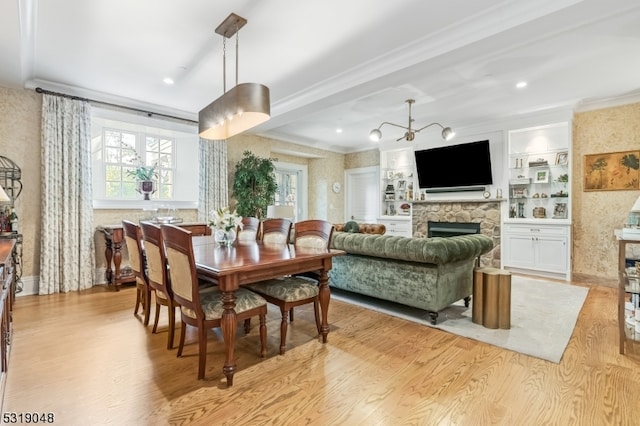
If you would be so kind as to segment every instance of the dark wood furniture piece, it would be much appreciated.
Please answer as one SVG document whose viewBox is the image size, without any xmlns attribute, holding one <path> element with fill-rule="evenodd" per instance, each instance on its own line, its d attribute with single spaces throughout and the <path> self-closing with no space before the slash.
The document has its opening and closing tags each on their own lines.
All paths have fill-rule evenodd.
<svg viewBox="0 0 640 426">
<path fill-rule="evenodd" d="M 148 281 L 149 285 L 154 292 L 155 308 L 155 315 L 152 333 L 156 333 L 159 320 L 160 306 L 166 306 L 168 311 L 168 326 L 167 349 L 172 349 L 174 340 L 175 330 L 175 308 L 179 306 L 174 300 L 171 284 L 168 273 L 166 255 L 160 225 L 149 222 L 141 222 L 140 227 L 142 232 L 148 273 Z"/>
<path fill-rule="evenodd" d="M 212 287 L 205 290 L 200 289 L 194 258 L 194 251 L 192 241 L 192 234 L 188 231 L 172 225 L 161 225 L 161 231 L 165 244 L 174 298 L 181 307 L 181 335 L 177 356 L 181 356 L 183 351 L 187 324 L 197 328 L 199 353 L 198 379 L 203 379 L 205 370 L 207 347 L 207 333 L 208 329 L 221 326 L 227 313 L 220 308 L 225 304 L 224 299 L 227 295 L 222 293 L 218 288 Z M 250 319 L 255 316 L 259 316 L 260 326 L 261 356 L 266 357 L 266 321 L 267 307 L 266 300 L 256 294 L 244 289 L 238 288 L 233 295 L 237 299 L 239 307 L 234 319 L 245 322 L 245 333 L 249 333 Z M 227 330 L 223 326 L 223 334 Z"/>
<path fill-rule="evenodd" d="M 96 228 L 102 233 L 105 239 L 105 253 L 106 269 L 105 276 L 108 285 L 113 287 L 116 291 L 119 291 L 121 284 L 135 283 L 135 277 L 132 271 L 128 268 L 124 270 L 121 268 L 122 260 L 122 246 L 124 242 L 124 237 L 122 224 L 116 224 L 112 225 L 101 225 Z M 201 223 L 180 223 L 179 226 L 189 230 L 195 235 L 211 235 L 211 229 L 207 224 Z"/>
<path fill-rule="evenodd" d="M 510 329 L 511 307 L 511 272 L 502 269 L 487 267 L 482 268 L 476 267 L 473 274 L 472 315 L 472 322 L 491 329 Z"/>
<path fill-rule="evenodd" d="M 317 271 L 319 278 L 319 299 L 321 315 L 320 335 L 326 344 L 329 331 L 328 318 L 328 311 L 330 300 L 330 291 L 328 283 L 328 272 L 331 268 L 333 256 L 346 254 L 342 250 L 296 247 L 291 244 L 269 244 L 257 241 L 253 242 L 238 241 L 229 248 L 219 247 L 210 235 L 192 238 L 196 269 L 199 275 L 215 279 L 221 292 L 224 311 L 221 324 L 226 352 L 226 357 L 223 372 L 227 378 L 227 386 L 233 386 L 233 378 L 236 368 L 234 353 L 234 344 L 237 327 L 236 292 L 241 286 L 286 275 L 291 275 L 311 271 Z"/>
<path fill-rule="evenodd" d="M 278 306 L 281 312 L 281 338 L 279 351 L 281 355 L 285 355 L 288 323 L 294 320 L 294 307 L 306 304 L 313 303 L 317 330 L 320 334 L 321 322 L 320 323 L 318 275 L 316 271 L 310 271 L 300 275 L 282 277 L 250 284 L 246 287 L 264 297 L 270 303 Z M 323 220 L 307 220 L 295 223 L 295 236 L 294 245 L 297 249 L 306 247 L 328 249 L 334 228 L 331 223 Z"/>
<path fill-rule="evenodd" d="M 146 258 L 142 241 L 142 233 L 139 225 L 131 221 L 123 220 L 124 237 L 128 250 L 132 270 L 136 280 L 136 302 L 133 315 L 137 315 L 139 307 L 143 306 L 143 323 L 146 327 L 149 323 L 151 304 L 151 287 L 149 287 L 146 264 Z"/>
<path fill-rule="evenodd" d="M 242 229 L 238 229 L 237 234 L 237 240 L 255 240 L 260 238 L 260 227 L 261 223 L 259 219 L 255 217 L 242 217 Z"/>
<path fill-rule="evenodd" d="M 0 413 L 2 408 L 1 406 L 4 396 L 13 329 L 12 318 L 12 312 L 16 288 L 15 262 L 14 264 L 16 241 L 15 239 L 0 239 L 0 280 L 2 287 L 0 297 L 0 402 Z"/>
<path fill-rule="evenodd" d="M 285 244 L 290 241 L 290 236 L 293 223 L 290 220 L 282 218 L 274 218 L 272 219 L 267 219 L 262 222 L 261 233 L 260 239 L 266 243 L 272 243 Z"/>
</svg>

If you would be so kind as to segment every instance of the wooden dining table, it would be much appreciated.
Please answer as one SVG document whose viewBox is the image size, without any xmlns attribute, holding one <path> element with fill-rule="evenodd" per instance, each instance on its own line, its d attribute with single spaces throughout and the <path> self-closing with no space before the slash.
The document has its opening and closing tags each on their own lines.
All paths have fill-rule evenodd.
<svg viewBox="0 0 640 426">
<path fill-rule="evenodd" d="M 235 310 L 236 300 L 235 291 L 241 286 L 251 283 L 282 276 L 314 271 L 319 272 L 319 301 L 321 312 L 321 330 L 322 342 L 326 344 L 329 331 L 328 318 L 328 311 L 330 300 L 330 291 L 328 283 L 328 272 L 332 266 L 332 257 L 345 254 L 342 250 L 297 247 L 292 244 L 269 244 L 256 241 L 236 241 L 231 247 L 222 247 L 215 242 L 213 236 L 194 236 L 192 241 L 197 272 L 203 279 L 216 281 L 223 294 L 223 312 L 221 324 L 226 353 L 226 359 L 222 370 L 227 379 L 227 387 L 232 386 L 236 366 L 234 352 L 235 339 L 237 328 L 237 319 Z"/>
</svg>

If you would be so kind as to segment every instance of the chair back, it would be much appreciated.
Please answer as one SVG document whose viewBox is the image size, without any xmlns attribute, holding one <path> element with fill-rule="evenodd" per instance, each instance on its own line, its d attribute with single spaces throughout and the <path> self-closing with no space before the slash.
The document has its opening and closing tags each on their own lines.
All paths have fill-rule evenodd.
<svg viewBox="0 0 640 426">
<path fill-rule="evenodd" d="M 242 241 L 254 241 L 258 239 L 259 230 L 260 226 L 260 220 L 255 217 L 242 217 L 242 229 L 238 228 L 237 236 L 237 240 Z"/>
<path fill-rule="evenodd" d="M 172 296 L 170 282 L 168 278 L 167 263 L 161 229 L 159 225 L 149 222 L 141 222 L 140 226 L 142 234 L 147 264 L 148 276 L 150 286 L 155 289 L 164 292 L 168 298 Z"/>
<path fill-rule="evenodd" d="M 194 310 L 198 318 L 202 318 L 203 314 L 199 299 L 198 286 L 198 281 L 194 258 L 191 232 L 177 226 L 169 224 L 162 224 L 161 231 L 165 246 L 169 273 L 174 299 L 183 307 Z"/>
<path fill-rule="evenodd" d="M 296 222 L 295 229 L 294 244 L 298 247 L 307 247 L 328 249 L 334 230 L 333 224 L 327 221 L 321 220 L 307 220 L 305 221 Z"/>
<path fill-rule="evenodd" d="M 128 220 L 122 220 L 124 236 L 128 251 L 130 264 L 135 276 L 146 283 L 145 262 L 145 257 L 143 249 L 141 231 L 139 225 Z"/>
<path fill-rule="evenodd" d="M 289 219 L 279 218 L 275 218 L 273 219 L 267 219 L 262 222 L 262 241 L 266 243 L 277 244 L 288 244 L 290 239 L 292 223 Z"/>
</svg>

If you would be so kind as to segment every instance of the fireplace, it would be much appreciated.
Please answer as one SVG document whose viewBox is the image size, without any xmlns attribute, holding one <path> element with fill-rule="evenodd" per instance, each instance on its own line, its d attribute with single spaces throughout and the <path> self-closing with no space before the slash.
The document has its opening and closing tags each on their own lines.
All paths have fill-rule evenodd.
<svg viewBox="0 0 640 426">
<path fill-rule="evenodd" d="M 459 235 L 477 234 L 480 233 L 480 223 L 458 222 L 444 222 L 428 221 L 428 237 L 449 237 Z"/>
</svg>

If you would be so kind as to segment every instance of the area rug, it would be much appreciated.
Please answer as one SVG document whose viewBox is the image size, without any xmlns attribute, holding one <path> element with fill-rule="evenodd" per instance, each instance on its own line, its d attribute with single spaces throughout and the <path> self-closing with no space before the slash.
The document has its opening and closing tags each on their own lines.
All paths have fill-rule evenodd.
<svg viewBox="0 0 640 426">
<path fill-rule="evenodd" d="M 588 293 L 588 288 L 526 277 L 513 275 L 511 293 L 511 328 L 507 330 L 486 328 L 472 322 L 472 303 L 467 309 L 462 301 L 448 307 L 439 313 L 437 324 L 433 326 L 426 311 L 390 302 L 332 288 L 332 298 L 418 323 L 437 328 L 451 333 L 552 362 L 559 363 L 573 332 L 577 319 Z"/>
</svg>

